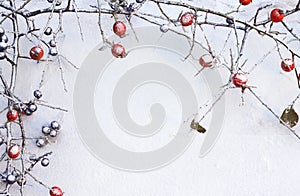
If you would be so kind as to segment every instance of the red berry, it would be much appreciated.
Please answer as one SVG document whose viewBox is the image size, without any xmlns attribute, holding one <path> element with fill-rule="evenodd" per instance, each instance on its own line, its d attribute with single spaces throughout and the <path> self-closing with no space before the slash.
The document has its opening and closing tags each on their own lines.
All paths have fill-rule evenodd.
<svg viewBox="0 0 300 196">
<path fill-rule="evenodd" d="M 114 44 L 111 49 L 111 51 L 114 57 L 119 58 L 124 58 L 126 55 L 125 48 L 120 44 Z"/>
<path fill-rule="evenodd" d="M 246 78 L 245 74 L 241 73 L 237 73 L 235 74 L 234 74 L 232 78 L 233 82 L 233 84 L 237 87 L 241 87 L 245 86 L 248 81 L 247 76 Z"/>
<path fill-rule="evenodd" d="M 35 60 L 39 60 L 43 57 L 44 53 L 43 49 L 39 46 L 35 46 L 31 48 L 30 53 L 29 53 L 31 58 Z"/>
<path fill-rule="evenodd" d="M 248 5 L 253 1 L 251 0 L 239 0 L 239 2 L 243 5 Z"/>
<path fill-rule="evenodd" d="M 282 21 L 284 17 L 284 13 L 283 10 L 276 8 L 277 9 L 273 9 L 270 15 L 271 20 L 274 22 L 280 22 Z"/>
<path fill-rule="evenodd" d="M 200 66 L 201 65 L 204 67 L 211 67 L 213 64 L 213 60 L 214 60 L 211 54 L 206 54 L 202 55 L 199 59 Z"/>
<path fill-rule="evenodd" d="M 119 21 L 118 21 L 116 22 L 115 22 L 113 26 L 113 30 L 115 34 L 121 37 L 125 35 L 126 31 L 126 26 L 123 22 Z"/>
<path fill-rule="evenodd" d="M 284 71 L 288 72 L 292 71 L 295 67 L 294 61 L 292 60 L 293 59 L 288 58 L 284 59 L 281 63 L 281 67 Z"/>
<path fill-rule="evenodd" d="M 15 121 L 18 117 L 18 112 L 16 110 L 12 109 L 13 110 L 9 110 L 7 113 L 7 117 L 8 121 Z"/>
<path fill-rule="evenodd" d="M 21 152 L 21 150 L 19 146 L 17 145 L 13 145 L 8 148 L 8 153 L 7 151 L 8 156 L 12 159 L 14 159 L 18 158 Z"/>
<path fill-rule="evenodd" d="M 50 191 L 50 196 L 63 196 L 63 192 L 61 188 L 56 186 L 53 186 Z"/>
<path fill-rule="evenodd" d="M 194 19 L 194 17 L 192 13 L 186 13 L 182 15 L 180 19 L 180 24 L 181 22 L 182 26 L 188 26 L 192 24 Z"/>
</svg>

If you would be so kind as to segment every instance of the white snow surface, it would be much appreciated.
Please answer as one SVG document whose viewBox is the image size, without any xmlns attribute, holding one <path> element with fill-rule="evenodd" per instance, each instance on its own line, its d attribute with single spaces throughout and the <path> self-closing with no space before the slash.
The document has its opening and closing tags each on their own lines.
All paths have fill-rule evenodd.
<svg viewBox="0 0 300 196">
<path fill-rule="evenodd" d="M 61 187 L 66 195 L 72 196 L 89 195 L 118 196 L 122 195 L 135 196 L 194 196 L 198 195 L 211 196 L 267 196 L 300 195 L 299 183 L 300 179 L 300 142 L 271 115 L 247 90 L 244 96 L 245 104 L 241 106 L 241 94 L 239 89 L 231 89 L 226 95 L 226 114 L 221 135 L 211 152 L 203 158 L 199 158 L 199 152 L 204 136 L 198 134 L 189 148 L 182 156 L 172 163 L 160 169 L 148 172 L 135 173 L 122 171 L 109 167 L 97 159 L 86 149 L 77 132 L 72 107 L 72 91 L 76 78 L 77 71 L 64 64 L 67 85 L 69 92 L 65 93 L 61 84 L 58 66 L 52 64 L 47 70 L 43 99 L 54 105 L 59 105 L 69 109 L 70 113 L 62 114 L 51 110 L 39 108 L 36 117 L 25 118 L 25 122 L 28 130 L 32 131 L 32 135 L 41 135 L 41 126 L 58 119 L 62 124 L 62 129 L 55 144 L 48 146 L 45 150 L 51 150 L 55 153 L 50 157 L 50 164 L 47 168 L 37 167 L 33 170 L 34 175 L 50 186 L 57 185 Z M 283 73 L 280 68 L 280 59 L 275 51 L 272 58 L 268 58 L 249 75 L 249 83 L 258 87 L 255 91 L 264 100 L 279 114 L 290 104 L 297 94 L 297 87 L 295 82 L 294 74 Z M 80 15 L 80 21 L 83 27 L 84 41 L 81 41 L 75 15 L 65 14 L 63 24 L 65 37 L 60 44 L 60 51 L 79 67 L 87 55 L 101 40 L 97 23 L 97 15 L 90 16 Z M 33 91 L 38 85 L 42 69 L 42 65 L 22 60 L 23 64 L 19 68 L 19 75 L 16 92 L 29 100 Z M 252 32 L 246 47 L 245 53 L 251 53 L 248 64 L 257 62 L 266 52 L 274 47 L 273 42 Z M 212 0 L 195 0 L 188 2 L 219 11 L 225 12 L 234 8 L 238 5 L 238 1 Z M 282 6 L 289 8 L 296 4 L 296 0 L 276 1 L 254 1 L 251 6 L 244 7 L 241 16 L 246 18 L 253 15 L 255 8 L 263 4 L 274 3 L 273 7 Z M 49 194 L 47 190 L 30 180 L 25 190 L 26 195 L 38 196 Z M 108 36 L 112 34 L 110 27 L 113 23 L 113 19 L 107 17 L 103 22 Z M 212 42 L 218 41 L 218 37 L 225 37 L 222 33 L 215 30 L 210 38 Z M 134 18 L 133 22 L 135 27 L 145 26 L 148 24 Z M 77 6 L 83 7 L 89 4 L 96 4 L 96 1 L 80 1 Z M 33 144 L 27 148 L 38 154 L 45 151 L 34 148 Z M 137 110 L 138 117 L 142 114 L 138 107 L 131 109 L 133 118 L 137 116 L 133 113 Z M 36 3 L 36 8 L 46 2 L 41 0 Z M 139 118 L 142 123 L 147 121 L 147 116 Z M 295 104 L 295 110 L 300 111 L 299 104 Z M 170 13 L 177 12 L 164 6 Z M 45 24 L 45 20 L 41 19 L 38 24 Z M 292 22 L 298 19 L 290 17 Z M 114 140 L 121 141 L 122 137 Z M 145 98 L 147 91 L 143 91 Z M 25 47 L 23 53 L 27 52 Z M 150 5 L 148 9 L 153 9 Z M 299 129 L 298 124 L 295 129 Z"/>
</svg>

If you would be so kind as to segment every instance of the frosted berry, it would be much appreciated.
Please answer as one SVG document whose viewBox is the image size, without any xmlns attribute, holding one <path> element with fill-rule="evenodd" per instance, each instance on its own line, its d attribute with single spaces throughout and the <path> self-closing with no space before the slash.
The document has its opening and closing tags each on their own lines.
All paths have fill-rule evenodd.
<svg viewBox="0 0 300 196">
<path fill-rule="evenodd" d="M 17 177 L 21 176 L 21 171 L 17 169 L 15 169 L 10 173 L 13 175 L 16 177 Z"/>
<path fill-rule="evenodd" d="M 40 138 L 36 140 L 36 146 L 41 148 L 42 147 L 43 147 L 49 142 L 44 138 Z"/>
<path fill-rule="evenodd" d="M 119 58 L 124 58 L 126 56 L 126 52 L 124 47 L 120 44 L 114 44 L 111 49 L 111 51 L 114 57 Z"/>
<path fill-rule="evenodd" d="M 51 130 L 49 134 L 50 137 L 56 137 L 58 133 L 56 130 Z"/>
<path fill-rule="evenodd" d="M 37 105 L 34 103 L 29 103 L 28 108 L 29 111 L 33 113 L 37 111 Z"/>
<path fill-rule="evenodd" d="M 54 47 L 52 48 L 50 48 L 49 51 L 49 55 L 53 56 L 57 56 L 58 54 L 58 52 L 56 48 Z"/>
<path fill-rule="evenodd" d="M 8 45 L 6 42 L 0 42 L 0 52 L 3 52 L 7 49 Z"/>
<path fill-rule="evenodd" d="M 63 196 L 63 193 L 61 188 L 56 186 L 53 186 L 50 190 L 50 196 Z"/>
<path fill-rule="evenodd" d="M 284 17 L 284 13 L 283 10 L 282 10 L 278 8 L 274 9 L 271 11 L 270 17 L 273 22 L 280 22 L 282 21 Z"/>
<path fill-rule="evenodd" d="M 233 25 L 234 23 L 233 19 L 229 18 L 226 18 L 226 23 L 229 25 Z"/>
<path fill-rule="evenodd" d="M 6 58 L 6 56 L 5 52 L 0 52 L 0 60 L 2 60 Z"/>
<path fill-rule="evenodd" d="M 165 24 L 164 24 L 160 26 L 160 30 L 162 33 L 166 33 L 169 29 L 169 26 Z"/>
<path fill-rule="evenodd" d="M 5 33 L 5 29 L 2 27 L 0 27 L 0 36 L 4 35 Z"/>
<path fill-rule="evenodd" d="M 253 1 L 251 0 L 239 0 L 240 4 L 244 5 L 248 5 Z"/>
<path fill-rule="evenodd" d="M 281 63 L 281 66 L 282 70 L 286 71 L 284 72 L 289 72 L 293 70 L 295 67 L 294 61 L 292 59 L 288 58 L 284 59 Z"/>
<path fill-rule="evenodd" d="M 54 5 L 58 6 L 62 4 L 62 0 L 56 0 L 56 4 Z M 50 3 L 53 3 L 55 1 L 53 0 L 46 0 Z"/>
<path fill-rule="evenodd" d="M 211 67 L 213 64 L 214 59 L 213 58 L 211 54 L 206 54 L 202 55 L 199 59 L 199 62 L 201 66 L 206 67 Z"/>
<path fill-rule="evenodd" d="M 180 22 L 182 25 L 183 26 L 188 26 L 192 24 L 194 19 L 194 17 L 192 13 L 187 13 L 183 14 L 180 18 Z"/>
<path fill-rule="evenodd" d="M 44 55 L 44 53 L 43 49 L 39 46 L 33 46 L 35 47 L 31 48 L 30 53 L 29 53 L 31 58 L 35 60 L 39 60 L 42 59 L 43 55 Z"/>
<path fill-rule="evenodd" d="M 42 96 L 42 92 L 39 90 L 35 90 L 33 94 L 35 95 L 33 96 L 37 99 L 40 99 Z"/>
<path fill-rule="evenodd" d="M 24 114 L 27 116 L 31 116 L 33 112 L 27 107 L 24 111 Z"/>
<path fill-rule="evenodd" d="M 8 156 L 12 159 L 14 159 L 18 158 L 21 152 L 21 150 L 19 146 L 17 145 L 13 145 L 8 148 L 8 153 L 7 151 Z"/>
<path fill-rule="evenodd" d="M 49 46 L 52 47 L 56 47 L 56 41 L 52 39 L 52 40 L 49 41 Z"/>
<path fill-rule="evenodd" d="M 44 157 L 41 161 L 41 165 L 44 167 L 47 167 L 48 166 L 50 161 L 49 160 L 49 159 L 45 157 L 45 159 Z"/>
<path fill-rule="evenodd" d="M 9 174 L 8 176 L 7 174 L 6 181 L 8 184 L 14 184 L 16 181 L 16 176 L 12 174 Z"/>
<path fill-rule="evenodd" d="M 245 86 L 248 81 L 247 76 L 246 78 L 245 74 L 241 73 L 238 73 L 234 74 L 232 78 L 233 84 L 237 87 L 241 87 Z"/>
<path fill-rule="evenodd" d="M 36 161 L 37 159 L 37 158 L 36 154 L 33 154 L 29 156 L 29 160 L 32 161 Z"/>
<path fill-rule="evenodd" d="M 17 182 L 19 186 L 25 185 L 26 183 L 27 182 L 25 177 L 23 176 L 24 177 L 19 177 L 17 178 Z"/>
<path fill-rule="evenodd" d="M 3 42 L 7 43 L 8 42 L 8 38 L 5 34 L 0 37 L 0 42 Z"/>
<path fill-rule="evenodd" d="M 114 23 L 113 28 L 113 32 L 117 35 L 121 37 L 125 35 L 126 31 L 126 26 L 122 21 L 118 21 Z"/>
<path fill-rule="evenodd" d="M 9 121 L 13 121 L 17 120 L 18 116 L 18 112 L 15 110 L 13 109 L 7 112 L 7 120 Z"/>
<path fill-rule="evenodd" d="M 44 32 L 44 34 L 48 36 L 52 34 L 53 31 L 51 27 L 47 27 Z"/>
<path fill-rule="evenodd" d="M 49 129 L 51 128 L 47 126 L 43 126 L 42 129 L 42 133 L 46 135 L 50 134 L 51 129 Z"/>
<path fill-rule="evenodd" d="M 51 128 L 55 130 L 59 130 L 61 128 L 60 124 L 56 121 L 52 121 L 50 124 Z"/>
</svg>

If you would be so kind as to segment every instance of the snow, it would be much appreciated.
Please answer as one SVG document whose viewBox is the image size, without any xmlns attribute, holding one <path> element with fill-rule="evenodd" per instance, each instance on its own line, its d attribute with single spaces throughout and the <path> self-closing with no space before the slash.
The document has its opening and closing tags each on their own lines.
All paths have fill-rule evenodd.
<svg viewBox="0 0 300 196">
<path fill-rule="evenodd" d="M 40 118 L 27 118 L 25 123 L 30 136 L 41 134 L 41 127 L 48 124 L 53 120 L 57 120 L 63 125 L 56 142 L 45 149 L 55 152 L 50 158 L 50 165 L 46 168 L 35 168 L 33 174 L 51 187 L 56 185 L 62 188 L 66 195 L 74 196 L 85 195 L 94 195 L 117 196 L 121 195 L 140 196 L 154 196 L 166 195 L 179 196 L 183 195 L 230 196 L 266 196 L 299 195 L 300 170 L 299 166 L 300 142 L 283 127 L 274 116 L 261 105 L 249 92 L 245 91 L 244 98 L 245 102 L 242 107 L 240 89 L 229 90 L 226 95 L 226 112 L 221 134 L 215 145 L 207 155 L 200 159 L 199 154 L 205 135 L 197 134 L 188 149 L 177 159 L 172 163 L 158 169 L 145 172 L 131 172 L 115 169 L 98 160 L 87 148 L 86 144 L 82 141 L 76 125 L 72 105 L 72 96 L 77 72 L 68 65 L 64 65 L 66 79 L 69 92 L 65 94 L 60 79 L 59 70 L 57 64 L 52 64 L 47 68 L 46 82 L 43 88 L 43 99 L 52 104 L 62 106 L 69 109 L 69 113 L 65 114 L 43 108 L 39 108 L 36 115 Z M 279 114 L 285 109 L 298 93 L 293 74 L 284 73 L 280 69 L 280 59 L 275 51 L 262 64 L 257 66 L 248 77 L 248 82 L 257 87 L 254 91 Z M 83 27 L 84 43 L 80 39 L 76 18 L 72 15 L 66 14 L 64 18 L 64 33 L 59 44 L 60 51 L 70 60 L 79 66 L 83 63 L 89 52 L 99 44 L 101 40 L 97 23 L 97 16 L 80 16 L 80 20 Z M 175 125 L 179 125 L 178 117 L 166 116 L 166 132 L 155 136 L 157 140 L 144 142 L 145 138 L 136 138 L 119 130 L 119 134 L 107 133 L 118 145 L 131 150 L 147 150 L 157 148 L 170 140 L 174 133 L 170 129 Z M 44 64 L 38 64 L 27 61 L 23 61 L 18 71 L 25 77 L 20 77 L 17 82 L 17 93 L 27 98 L 32 97 L 31 93 L 38 85 Z M 148 114 L 149 102 L 154 97 L 149 90 L 156 85 L 143 89 L 133 97 L 129 105 L 129 110 L 131 117 L 141 124 L 149 122 Z M 274 48 L 274 43 L 270 40 L 253 33 L 249 35 L 251 42 L 247 43 L 245 53 L 251 54 L 247 63 L 251 65 L 258 62 L 263 55 Z M 204 1 L 198 1 L 190 2 L 219 11 L 227 11 L 235 8 L 237 3 L 233 1 L 218 0 Z M 245 18 L 252 14 L 256 7 L 263 4 L 272 3 L 277 6 L 293 6 L 295 1 L 254 1 L 251 7 L 241 14 Z M 170 92 L 165 92 L 161 98 L 166 110 L 171 109 L 171 113 L 178 113 L 178 104 Z M 48 190 L 29 180 L 25 190 L 26 195 L 40 196 L 48 194 Z M 223 30 L 217 31 L 208 29 L 206 33 L 214 45 L 222 49 L 224 36 Z M 128 68 L 121 67 L 110 71 L 115 71 L 115 75 L 105 76 L 112 81 Z M 108 130 L 114 130 L 117 125 L 111 118 L 104 126 Z M 112 19 L 106 16 L 103 22 L 103 26 L 111 27 Z M 144 22 L 134 19 L 134 27 L 147 26 Z M 46 151 L 34 148 L 34 142 L 26 149 L 34 149 L 35 153 L 39 154 Z M 111 116 L 112 108 L 106 107 L 103 111 L 105 116 Z M 106 27 L 106 33 L 111 36 L 113 31 Z M 179 14 L 175 9 L 169 9 L 169 13 Z M 112 82 L 107 84 L 107 89 L 113 88 Z M 86 6 L 88 2 L 81 3 L 77 6 Z M 205 89 L 203 96 L 210 98 Z M 44 24 L 45 20 L 40 19 L 37 23 Z M 190 70 L 185 70 L 183 74 L 191 74 Z M 295 110 L 299 109 L 299 104 L 295 104 Z M 222 76 L 225 82 L 227 74 Z M 163 88 L 154 93 L 159 94 Z M 36 6 L 40 5 L 43 1 L 39 1 Z M 289 20 L 297 22 L 297 18 Z M 31 45 L 27 40 L 24 44 Z M 116 37 L 116 42 L 121 41 Z M 299 44 L 294 46 L 299 48 Z"/>
</svg>

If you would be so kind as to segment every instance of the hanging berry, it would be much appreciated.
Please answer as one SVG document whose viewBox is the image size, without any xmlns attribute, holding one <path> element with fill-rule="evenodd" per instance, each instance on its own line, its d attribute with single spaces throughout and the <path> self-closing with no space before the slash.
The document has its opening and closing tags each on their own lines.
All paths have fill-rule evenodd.
<svg viewBox="0 0 300 196">
<path fill-rule="evenodd" d="M 48 54 L 52 56 L 57 56 L 58 54 L 58 52 L 56 48 L 54 47 L 49 49 L 49 53 Z"/>
<path fill-rule="evenodd" d="M 55 130 L 60 130 L 61 126 L 57 121 L 53 121 L 50 123 L 50 127 Z"/>
<path fill-rule="evenodd" d="M 16 169 L 15 169 L 10 173 L 13 175 L 16 177 L 22 176 L 20 175 L 22 174 L 20 170 Z"/>
<path fill-rule="evenodd" d="M 0 60 L 1 60 L 5 59 L 6 55 L 5 52 L 8 46 L 7 41 L 8 43 L 8 38 L 5 34 L 5 31 L 1 26 L 0 31 Z"/>
<path fill-rule="evenodd" d="M 9 121 L 13 121 L 17 120 L 18 116 L 18 112 L 16 110 L 12 109 L 13 110 L 9 110 L 7 113 L 7 120 Z"/>
<path fill-rule="evenodd" d="M 47 1 L 52 4 L 54 1 L 56 2 L 54 3 L 57 3 L 54 5 L 59 6 L 62 4 L 62 0 L 56 0 L 57 1 L 54 0 L 48 0 Z"/>
<path fill-rule="evenodd" d="M 240 4 L 244 5 L 248 5 L 253 1 L 251 0 L 239 0 Z"/>
<path fill-rule="evenodd" d="M 5 52 L 0 52 L 0 60 L 2 60 L 6 58 L 6 56 Z"/>
<path fill-rule="evenodd" d="M 37 155 L 35 154 L 33 154 L 29 156 L 29 160 L 32 161 L 36 161 L 37 159 Z"/>
<path fill-rule="evenodd" d="M 46 126 L 43 126 L 42 129 L 42 133 L 46 135 L 49 135 L 51 131 L 50 127 Z"/>
<path fill-rule="evenodd" d="M 56 186 L 53 186 L 50 190 L 50 196 L 63 196 L 63 192 L 61 188 Z"/>
<path fill-rule="evenodd" d="M 286 71 L 284 72 L 289 72 L 293 70 L 295 67 L 294 61 L 292 59 L 288 58 L 287 58 L 283 60 L 282 59 L 281 66 L 282 70 Z"/>
<path fill-rule="evenodd" d="M 111 49 L 111 51 L 114 57 L 118 58 L 122 58 L 126 57 L 126 52 L 124 47 L 120 44 L 114 44 Z"/>
<path fill-rule="evenodd" d="M 21 114 L 25 114 L 25 111 L 27 108 L 26 104 L 22 103 L 15 103 L 13 106 L 13 108 L 19 112 Z"/>
<path fill-rule="evenodd" d="M 270 17 L 273 22 L 280 22 L 282 21 L 284 17 L 284 13 L 283 10 L 282 10 L 278 8 L 274 9 L 271 11 Z"/>
<path fill-rule="evenodd" d="M 48 158 L 44 157 L 46 158 L 44 158 L 41 160 L 41 164 L 43 167 L 47 167 L 48 166 L 50 162 Z"/>
<path fill-rule="evenodd" d="M 38 109 L 36 104 L 33 102 L 29 102 L 27 105 L 29 111 L 33 113 L 37 111 L 37 109 Z"/>
<path fill-rule="evenodd" d="M 33 94 L 36 99 L 40 99 L 42 96 L 42 92 L 39 90 L 35 90 Z"/>
<path fill-rule="evenodd" d="M 51 130 L 49 134 L 50 137 L 56 137 L 58 133 L 59 132 L 55 130 Z"/>
<path fill-rule="evenodd" d="M 6 42 L 0 42 L 0 52 L 3 52 L 7 49 L 8 45 Z"/>
<path fill-rule="evenodd" d="M 31 116 L 33 113 L 28 107 L 24 110 L 24 114 L 27 116 Z"/>
<path fill-rule="evenodd" d="M 48 36 L 52 34 L 53 31 L 51 27 L 47 27 L 44 32 L 44 34 Z"/>
<path fill-rule="evenodd" d="M 6 182 L 9 184 L 14 184 L 16 181 L 16 176 L 12 174 L 8 174 L 6 178 Z"/>
<path fill-rule="evenodd" d="M 164 24 L 160 26 L 160 30 L 162 33 L 166 33 L 169 29 L 169 26 L 165 24 Z"/>
<path fill-rule="evenodd" d="M 18 158 L 21 152 L 21 150 L 19 146 L 17 145 L 13 145 L 8 148 L 8 153 L 7 151 L 8 156 L 12 159 L 14 159 Z"/>
<path fill-rule="evenodd" d="M 50 47 L 56 47 L 56 41 L 52 39 L 53 40 L 48 41 L 50 42 L 48 43 Z"/>
<path fill-rule="evenodd" d="M 0 27 L 0 36 L 4 35 L 5 33 L 5 29 L 2 27 Z"/>
<path fill-rule="evenodd" d="M 45 138 L 41 137 L 42 138 L 38 138 L 36 141 L 36 146 L 40 148 L 44 147 L 48 142 L 49 141 Z"/>
<path fill-rule="evenodd" d="M 233 84 L 237 87 L 244 87 L 248 81 L 247 76 L 246 78 L 245 74 L 241 73 L 237 73 L 235 74 L 234 74 L 232 78 Z"/>
<path fill-rule="evenodd" d="M 0 35 L 0 42 L 2 42 L 7 43 L 8 41 L 8 37 L 4 34 L 5 35 Z"/>
<path fill-rule="evenodd" d="M 229 25 L 233 25 L 234 24 L 234 20 L 230 18 L 226 18 L 226 23 Z"/>
<path fill-rule="evenodd" d="M 39 60 L 42 59 L 42 58 L 44 54 L 44 53 L 43 49 L 39 46 L 35 46 L 31 48 L 30 53 L 29 53 L 31 58 L 35 60 Z"/>
<path fill-rule="evenodd" d="M 204 68 L 208 67 L 211 67 L 213 64 L 213 60 L 214 60 L 211 54 L 206 54 L 202 55 L 199 59 L 199 61 L 200 65 L 204 67 Z"/>
<path fill-rule="evenodd" d="M 181 16 L 180 20 L 180 24 L 181 22 L 182 26 L 189 26 L 193 23 L 194 17 L 192 13 L 185 13 Z"/>
<path fill-rule="evenodd" d="M 117 35 L 121 37 L 123 37 L 125 35 L 126 31 L 126 25 L 121 21 L 116 21 L 113 26 L 113 32 Z"/>
</svg>

